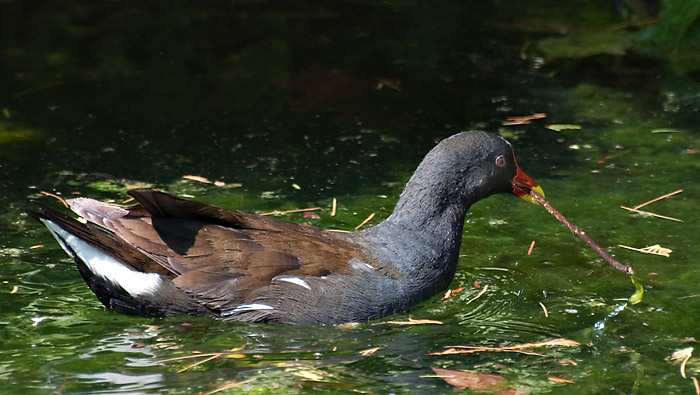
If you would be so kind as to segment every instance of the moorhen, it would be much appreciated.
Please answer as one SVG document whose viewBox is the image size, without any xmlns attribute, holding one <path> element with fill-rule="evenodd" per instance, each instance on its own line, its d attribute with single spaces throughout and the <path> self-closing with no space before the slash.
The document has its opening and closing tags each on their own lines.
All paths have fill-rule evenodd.
<svg viewBox="0 0 700 395">
<path fill-rule="evenodd" d="M 542 191 L 536 182 L 518 168 L 510 143 L 500 137 L 483 131 L 470 131 L 457 134 L 443 140 L 428 153 L 406 185 L 392 214 L 378 225 L 355 233 L 339 233 L 234 210 L 224 209 L 150 189 L 135 189 L 128 192 L 139 203 L 127 208 L 86 198 L 67 199 L 70 209 L 83 218 L 75 219 L 39 204 L 40 211 L 27 213 L 45 224 L 63 248 L 73 259 L 87 284 L 105 306 L 121 313 L 158 317 L 192 314 L 232 321 L 267 322 L 309 325 L 367 321 L 404 311 L 447 288 L 455 274 L 466 212 L 472 204 L 495 193 L 510 193 L 532 202 L 529 190 Z"/>
</svg>

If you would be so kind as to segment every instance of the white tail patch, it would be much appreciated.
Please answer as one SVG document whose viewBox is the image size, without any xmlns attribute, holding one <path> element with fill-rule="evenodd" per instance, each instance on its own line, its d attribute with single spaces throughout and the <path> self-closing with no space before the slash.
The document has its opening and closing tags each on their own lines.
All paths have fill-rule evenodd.
<svg viewBox="0 0 700 395">
<path fill-rule="evenodd" d="M 77 257 L 85 263 L 91 272 L 103 278 L 120 287 L 133 296 L 137 296 L 145 294 L 152 294 L 157 291 L 161 283 L 160 275 L 153 273 L 146 273 L 135 271 L 108 255 L 68 232 L 50 220 L 41 219 L 65 251 L 74 258 Z"/>
<path fill-rule="evenodd" d="M 276 279 L 279 281 L 283 281 L 298 285 L 305 288 L 310 290 L 311 288 L 307 282 L 302 279 L 298 277 L 277 277 Z"/>
</svg>

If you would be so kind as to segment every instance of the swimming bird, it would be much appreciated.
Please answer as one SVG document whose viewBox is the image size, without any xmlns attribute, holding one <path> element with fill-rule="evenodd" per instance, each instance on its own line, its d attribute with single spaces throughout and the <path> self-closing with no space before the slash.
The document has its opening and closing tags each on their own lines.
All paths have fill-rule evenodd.
<svg viewBox="0 0 700 395">
<path fill-rule="evenodd" d="M 539 185 L 518 167 L 511 144 L 499 136 L 481 131 L 469 131 L 456 134 L 441 141 L 426 155 L 406 185 L 392 214 L 376 226 L 352 233 L 340 233 L 235 210 L 225 209 L 151 189 L 133 189 L 128 192 L 138 203 L 127 208 L 87 198 L 74 198 L 66 201 L 72 211 L 82 218 L 77 219 L 34 201 L 40 209 L 26 213 L 42 222 L 76 263 L 79 271 L 89 287 L 106 307 L 121 313 L 153 317 L 184 315 L 206 316 L 229 321 L 264 322 L 309 325 L 367 321 L 404 311 L 446 289 L 455 275 L 466 213 L 471 205 L 493 194 L 505 192 L 532 202 L 529 191 L 543 192 Z"/>
</svg>

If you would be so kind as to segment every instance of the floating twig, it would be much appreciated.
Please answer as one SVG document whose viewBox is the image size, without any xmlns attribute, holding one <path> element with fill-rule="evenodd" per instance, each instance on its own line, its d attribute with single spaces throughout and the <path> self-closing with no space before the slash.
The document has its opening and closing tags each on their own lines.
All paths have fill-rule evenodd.
<svg viewBox="0 0 700 395">
<path fill-rule="evenodd" d="M 61 80 L 56 80 L 58 81 L 53 81 L 39 86 L 23 90 L 12 95 L 12 98 L 17 98 L 34 93 L 47 89 L 55 87 L 60 85 L 65 82 Z"/>
<path fill-rule="evenodd" d="M 647 205 L 655 202 L 669 197 L 677 194 L 683 192 L 683 188 L 678 190 L 674 191 L 664 195 L 658 197 L 638 205 L 632 208 L 636 210 Z"/>
<path fill-rule="evenodd" d="M 682 220 L 675 218 L 658 214 L 652 212 L 640 210 L 639 209 L 645 206 L 655 202 L 669 197 L 677 194 L 683 192 L 683 188 L 675 191 L 668 193 L 633 207 L 632 208 L 624 206 L 620 206 L 620 207 L 629 211 L 635 212 L 659 218 L 680 222 L 684 222 Z"/>
<path fill-rule="evenodd" d="M 528 121 L 505 121 L 501 123 L 504 126 L 509 126 L 526 125 L 531 123 Z"/>
<path fill-rule="evenodd" d="M 237 386 L 251 382 L 257 379 L 257 377 L 253 377 L 239 382 L 234 381 L 224 386 L 209 392 L 202 394 L 203 395 L 211 395 L 221 391 L 223 391 Z"/>
<path fill-rule="evenodd" d="M 48 192 L 44 191 L 40 191 L 41 194 L 52 197 L 58 200 L 67 208 L 69 208 L 69 206 L 66 201 L 66 200 L 59 196 L 55 194 Z"/>
<path fill-rule="evenodd" d="M 468 301 L 467 301 L 465 305 L 467 305 L 471 303 L 480 297 L 486 292 L 488 288 L 488 284 L 486 284 L 480 292 L 473 298 Z"/>
<path fill-rule="evenodd" d="M 534 113 L 530 115 L 520 116 L 512 116 L 505 118 L 509 121 L 526 121 L 545 118 L 547 116 L 546 113 Z"/>
<path fill-rule="evenodd" d="M 332 206 L 330 215 L 333 216 L 337 215 L 336 214 L 337 204 L 337 198 L 333 198 L 332 201 Z"/>
<path fill-rule="evenodd" d="M 548 318 L 549 314 L 548 316 L 548 311 L 546 307 L 542 302 L 538 302 L 542 309 L 543 309 L 545 317 Z"/>
<path fill-rule="evenodd" d="M 355 230 L 357 230 L 369 222 L 375 215 L 375 213 L 371 213 L 368 217 L 357 226 L 356 225 Z"/>
<path fill-rule="evenodd" d="M 226 353 L 210 353 L 206 354 L 197 354 L 185 356 L 171 358 L 158 361 L 161 363 L 167 362 L 187 359 L 194 358 L 199 358 L 206 357 L 204 360 L 196 362 L 196 363 L 189 365 L 182 369 L 177 372 L 179 373 L 204 363 L 221 356 L 226 355 Z"/>
<path fill-rule="evenodd" d="M 320 210 L 322 208 L 320 207 L 314 207 L 312 208 L 296 209 L 281 211 L 276 210 L 271 212 L 264 213 L 258 214 L 262 216 L 275 215 L 279 215 L 292 213 L 303 212 Z"/>
<path fill-rule="evenodd" d="M 686 378 L 686 373 L 685 371 L 686 365 L 691 356 L 691 354 L 688 354 L 683 361 L 680 368 L 681 374 L 684 379 Z"/>
<path fill-rule="evenodd" d="M 640 210 L 634 208 L 630 208 L 625 206 L 620 206 L 620 208 L 626 209 L 626 210 L 655 217 L 679 222 L 685 222 L 681 220 L 676 218 L 665 216 L 651 212 Z"/>
<path fill-rule="evenodd" d="M 527 253 L 528 256 L 530 256 L 535 245 L 535 241 L 533 240 L 531 243 L 531 244 Z"/>
<path fill-rule="evenodd" d="M 627 29 L 631 27 L 636 27 L 643 26 L 651 24 L 654 24 L 658 22 L 658 18 L 654 17 L 646 19 L 639 20 L 611 25 L 607 27 L 603 28 L 603 31 L 612 31 L 616 30 Z"/>
<path fill-rule="evenodd" d="M 435 320 L 423 319 L 413 319 L 409 317 L 407 321 L 387 321 L 387 323 L 397 325 L 412 325 L 433 324 L 441 325 L 444 323 L 443 322 Z"/>
<path fill-rule="evenodd" d="M 588 236 L 581 230 L 570 222 L 544 199 L 544 197 L 532 189 L 529 194 L 539 203 L 544 206 L 547 211 L 554 216 L 572 232 L 579 237 L 585 242 L 604 259 L 612 266 L 616 269 L 630 275 L 635 272 L 631 266 L 621 264 L 609 255 Z"/>
<path fill-rule="evenodd" d="M 570 340 L 562 338 L 547 341 L 534 343 L 527 343 L 501 347 L 460 346 L 446 346 L 447 350 L 440 352 L 429 353 L 428 355 L 439 355 L 462 354 L 469 354 L 487 351 L 502 352 L 519 352 L 543 356 L 543 354 L 535 353 L 531 351 L 527 351 L 527 349 L 532 348 L 548 346 L 579 347 L 580 343 Z"/>
<path fill-rule="evenodd" d="M 376 90 L 381 90 L 385 86 L 390 88 L 398 92 L 401 92 L 401 81 L 396 79 L 391 79 L 380 77 L 375 77 L 378 81 L 375 87 Z"/>
</svg>

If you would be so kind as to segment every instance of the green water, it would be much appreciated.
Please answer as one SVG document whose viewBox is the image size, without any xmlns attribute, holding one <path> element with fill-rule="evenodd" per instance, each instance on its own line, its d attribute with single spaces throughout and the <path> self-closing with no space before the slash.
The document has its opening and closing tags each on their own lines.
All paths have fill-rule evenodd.
<svg viewBox="0 0 700 395">
<path fill-rule="evenodd" d="M 700 135 L 697 125 L 700 98 L 697 74 L 683 72 L 675 59 L 651 55 L 643 48 L 643 29 L 600 35 L 606 27 L 627 21 L 628 11 L 615 11 L 607 1 L 573 1 L 574 8 L 554 2 L 445 2 L 438 7 L 417 2 L 274 3 L 251 1 L 193 6 L 180 1 L 140 7 L 119 3 L 30 4 L 9 1 L 1 4 L 0 79 L 0 350 L 0 384 L 3 393 L 204 393 L 241 381 L 230 392 L 285 393 L 452 393 L 454 387 L 435 375 L 431 367 L 505 376 L 506 387 L 532 393 L 694 393 L 690 377 L 700 375 L 698 357 L 689 358 L 685 380 L 670 355 L 700 338 L 698 183 Z M 635 289 L 629 277 L 601 264 L 598 256 L 543 209 L 508 196 L 496 196 L 476 204 L 467 216 L 459 269 L 451 288 L 466 288 L 445 302 L 438 296 L 401 315 L 348 327 L 304 327 L 227 323 L 187 317 L 159 320 L 125 316 L 106 311 L 85 285 L 75 267 L 43 227 L 19 212 L 33 197 L 54 204 L 39 191 L 123 201 L 127 186 L 145 184 L 225 207 L 258 212 L 320 206 L 319 219 L 291 213 L 280 218 L 349 231 L 373 212 L 372 225 L 389 215 L 404 184 L 425 153 L 441 138 L 474 127 L 500 133 L 512 141 L 521 167 L 542 185 L 550 202 L 622 263 L 633 265 L 645 291 L 641 304 L 624 305 Z M 576 340 L 581 346 L 531 349 L 544 355 L 500 352 L 453 355 L 427 355 L 457 345 L 499 347 L 557 338 Z M 638 216 L 622 209 L 678 189 L 684 192 L 645 208 L 684 222 Z M 658 244 L 673 251 L 668 258 L 619 249 L 618 244 L 640 247 Z M 546 112 L 548 117 L 527 125 L 502 126 L 506 116 Z M 165 360 L 197 353 L 225 353 L 220 357 L 182 371 L 200 359 Z M 388 323 L 409 318 L 439 320 L 443 325 L 400 326 Z M 226 182 L 231 189 L 181 179 L 188 173 Z M 583 128 L 559 133 L 544 128 L 549 123 L 578 124 Z M 333 197 L 339 199 L 338 215 L 331 218 L 329 208 Z M 555 383 L 550 377 L 564 378 L 574 383 Z M 487 285 L 487 292 L 467 305 Z"/>
</svg>

